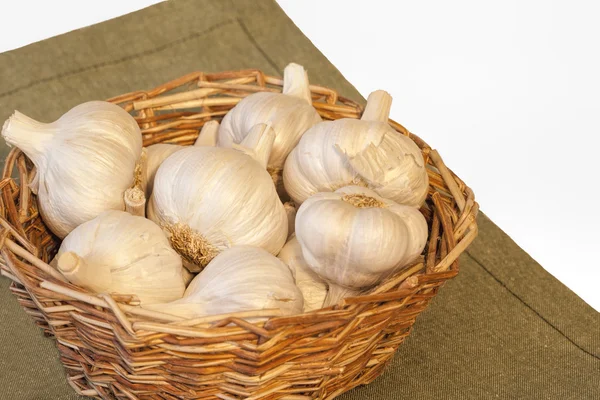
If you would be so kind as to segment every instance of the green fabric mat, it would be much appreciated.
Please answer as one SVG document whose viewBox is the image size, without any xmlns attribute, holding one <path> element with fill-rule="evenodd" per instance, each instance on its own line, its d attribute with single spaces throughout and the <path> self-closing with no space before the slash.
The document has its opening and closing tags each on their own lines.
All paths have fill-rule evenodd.
<svg viewBox="0 0 600 400">
<path fill-rule="evenodd" d="M 600 399 L 600 315 L 545 271 L 484 215 L 479 215 L 480 236 L 461 258 L 461 274 L 444 287 L 429 309 L 420 316 L 413 332 L 402 346 L 387 371 L 375 382 L 342 395 L 340 399 L 575 399 Z M 102 99 L 138 89 L 148 89 L 194 70 L 215 71 L 258 67 L 269 74 L 279 75 L 288 62 L 294 61 L 308 68 L 312 82 L 337 89 L 341 94 L 360 102 L 364 101 L 356 90 L 295 26 L 274 1 L 201 1 L 179 0 L 161 4 L 125 16 L 0 55 L 0 121 L 5 120 L 15 108 L 41 121 L 51 121 L 76 104 L 93 99 Z M 19 306 L 8 290 L 9 280 L 0 278 L 0 399 L 20 400 L 41 399 L 63 400 L 79 398 L 67 384 L 53 340 L 45 338 Z M 8 150 L 3 146 L 0 150 L 3 160 Z"/>
</svg>

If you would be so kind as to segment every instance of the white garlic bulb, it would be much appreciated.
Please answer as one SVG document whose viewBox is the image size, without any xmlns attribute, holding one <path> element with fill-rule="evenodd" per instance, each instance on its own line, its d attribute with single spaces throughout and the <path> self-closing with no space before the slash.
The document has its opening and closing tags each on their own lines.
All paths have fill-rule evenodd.
<svg viewBox="0 0 600 400">
<path fill-rule="evenodd" d="M 155 176 L 153 193 L 149 203 L 148 217 L 158 223 L 167 233 L 175 250 L 183 256 L 185 266 L 193 272 L 198 271 L 220 252 L 235 245 L 249 245 L 263 248 L 275 256 L 284 245 L 287 237 L 287 219 L 285 210 L 277 195 L 271 178 L 261 164 L 249 155 L 263 161 L 267 159 L 274 137 L 273 131 L 263 124 L 257 127 L 236 149 L 226 148 L 193 146 L 174 153 L 163 162 Z M 242 147 L 252 144 L 253 148 Z"/>
<path fill-rule="evenodd" d="M 146 147 L 147 155 L 141 185 L 147 199 L 149 199 L 153 189 L 155 175 L 159 167 L 165 159 L 175 152 L 185 148 L 185 146 L 165 143 L 159 143 Z M 218 121 L 211 120 L 205 123 L 202 128 L 194 144 L 196 146 L 216 146 L 216 136 L 218 131 L 219 125 Z"/>
<path fill-rule="evenodd" d="M 356 186 L 351 186 L 338 189 L 334 192 L 322 192 L 314 195 L 304 202 L 298 211 L 296 219 L 296 235 L 306 262 L 315 272 L 330 284 L 326 306 L 334 304 L 343 297 L 355 294 L 362 289 L 376 284 L 398 268 L 405 266 L 421 254 L 427 241 L 428 229 L 427 222 L 419 210 L 413 207 L 398 204 L 379 196 L 372 190 Z"/>
<path fill-rule="evenodd" d="M 297 144 L 304 131 L 322 120 L 312 104 L 311 94 L 306 72 L 302 66 L 292 63 L 284 69 L 284 78 L 283 93 L 262 92 L 253 94 L 246 97 L 224 116 L 219 130 L 217 144 L 222 147 L 230 147 L 234 143 L 241 143 L 252 127 L 259 123 L 270 123 L 275 131 L 275 139 L 268 163 L 268 170 L 274 174 L 281 170 L 288 155 Z"/>
<path fill-rule="evenodd" d="M 134 118 L 117 105 L 99 101 L 92 101 L 74 107 L 53 123 L 40 123 L 17 111 L 3 124 L 2 135 L 8 144 L 17 146 L 28 156 L 37 168 L 37 173 L 31 185 L 32 191 L 37 194 L 41 214 L 45 223 L 58 237 L 63 238 L 77 226 L 94 218 L 105 210 L 124 210 L 123 196 L 134 180 L 134 170 L 142 149 L 142 136 Z"/>
<path fill-rule="evenodd" d="M 314 126 L 305 133 L 297 146 L 290 154 L 285 164 L 283 175 L 285 189 L 298 206 L 314 193 L 332 191 L 347 185 L 358 185 L 367 187 L 375 191 L 381 196 L 402 204 L 418 207 L 424 202 L 428 189 L 428 177 L 422 153 L 412 140 L 394 130 L 388 123 L 388 117 L 391 104 L 391 96 L 383 91 L 375 91 L 369 96 L 366 108 L 360 120 L 347 118 L 320 123 Z"/>
<path fill-rule="evenodd" d="M 136 294 L 142 304 L 161 303 L 172 301 L 181 298 L 185 290 L 185 284 L 188 277 L 187 271 L 182 267 L 181 257 L 170 247 L 168 239 L 160 228 L 150 220 L 121 211 L 106 211 L 95 218 L 78 226 L 63 241 L 56 257 L 58 270 L 72 283 L 98 293 Z"/>
<path fill-rule="evenodd" d="M 248 246 L 236 246 L 222 252 L 211 261 L 202 272 L 195 277 L 186 290 L 183 298 L 167 304 L 156 304 L 144 307 L 152 310 L 187 318 L 191 318 L 237 312 L 267 309 L 280 309 L 283 315 L 291 315 L 301 313 L 303 306 L 302 294 L 294 282 L 293 276 L 289 268 L 279 259 L 262 249 Z"/>
<path fill-rule="evenodd" d="M 328 292 L 327 283 L 320 278 L 305 262 L 300 245 L 294 236 L 288 241 L 279 254 L 278 257 L 290 267 L 294 274 L 296 284 L 302 293 L 304 300 L 304 311 L 306 312 L 322 308 Z"/>
</svg>

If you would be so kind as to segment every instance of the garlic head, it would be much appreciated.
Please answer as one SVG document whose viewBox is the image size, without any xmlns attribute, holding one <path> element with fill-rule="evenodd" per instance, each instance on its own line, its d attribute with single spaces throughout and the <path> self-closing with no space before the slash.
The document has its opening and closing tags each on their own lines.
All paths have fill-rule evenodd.
<svg viewBox="0 0 600 400">
<path fill-rule="evenodd" d="M 124 210 L 123 194 L 131 185 L 134 179 L 134 171 L 142 150 L 142 137 L 138 126 L 133 117 L 117 105 L 100 101 L 92 101 L 74 107 L 53 123 L 40 123 L 17 111 L 3 124 L 2 135 L 8 144 L 19 148 L 29 157 L 38 170 L 31 187 L 32 191 L 37 194 L 41 214 L 45 223 L 58 237 L 63 238 L 77 226 L 96 217 L 105 210 Z"/>
<path fill-rule="evenodd" d="M 145 308 L 187 318 L 192 318 L 245 311 L 268 309 L 280 309 L 283 315 L 291 315 L 301 313 L 303 306 L 303 299 L 302 294 L 294 282 L 294 278 L 289 268 L 280 260 L 266 251 L 259 248 L 248 246 L 235 246 L 220 253 L 191 282 L 182 298 L 171 303 L 150 305 Z"/>
<path fill-rule="evenodd" d="M 422 153 L 416 144 L 409 138 L 395 131 L 388 123 L 388 117 L 391 104 L 391 96 L 383 91 L 375 91 L 369 97 L 367 106 L 360 120 L 347 118 L 319 123 L 308 130 L 288 157 L 283 172 L 283 180 L 286 192 L 299 205 L 312 195 L 319 192 L 332 191 L 347 185 L 359 185 L 372 189 L 381 196 L 402 204 L 418 207 L 424 202 L 428 189 L 428 177 Z"/>
<path fill-rule="evenodd" d="M 340 188 L 334 192 L 323 192 L 313 195 L 300 206 L 296 218 L 296 236 L 301 247 L 305 262 L 321 277 L 330 284 L 330 291 L 326 305 L 335 304 L 344 293 L 343 288 L 355 291 L 375 285 L 397 269 L 408 264 L 420 255 L 427 241 L 428 229 L 425 218 L 416 208 L 399 204 L 379 196 L 372 190 L 357 186 Z"/>
<path fill-rule="evenodd" d="M 170 239 L 173 247 L 183 256 L 185 266 L 194 272 L 198 271 L 224 249 L 237 245 L 248 245 L 262 248 L 275 255 L 284 246 L 287 236 L 287 219 L 285 210 L 278 197 L 270 176 L 258 161 L 247 154 L 252 154 L 264 160 L 261 149 L 268 150 L 273 138 L 268 129 L 260 131 L 272 139 L 257 139 L 255 148 L 246 152 L 230 148 L 206 147 L 193 146 L 174 153 L 163 162 L 156 173 L 153 192 L 148 207 L 148 217 L 164 228 Z"/>
<path fill-rule="evenodd" d="M 296 145 L 305 131 L 316 123 L 320 122 L 321 118 L 313 106 L 306 72 L 302 66 L 292 63 L 284 69 L 284 82 L 283 93 L 261 92 L 247 96 L 225 115 L 219 129 L 217 142 L 220 147 L 231 147 L 233 143 L 241 143 L 255 125 L 261 123 L 270 123 L 275 133 L 273 148 L 268 160 L 268 169 L 272 172 L 281 170 L 288 155 Z"/>
<path fill-rule="evenodd" d="M 300 245 L 294 236 L 288 241 L 279 254 L 278 258 L 288 265 L 294 274 L 296 284 L 302 293 L 304 300 L 304 306 L 303 310 L 306 312 L 322 308 L 328 291 L 327 285 L 305 262 Z"/>
<path fill-rule="evenodd" d="M 121 211 L 106 211 L 95 218 L 78 226 L 63 240 L 56 258 L 59 271 L 72 283 L 98 293 L 136 294 L 143 304 L 168 302 L 181 298 L 184 292 L 187 273 L 182 266 L 181 258 L 170 246 L 167 238 L 159 226 L 147 219 Z"/>
</svg>

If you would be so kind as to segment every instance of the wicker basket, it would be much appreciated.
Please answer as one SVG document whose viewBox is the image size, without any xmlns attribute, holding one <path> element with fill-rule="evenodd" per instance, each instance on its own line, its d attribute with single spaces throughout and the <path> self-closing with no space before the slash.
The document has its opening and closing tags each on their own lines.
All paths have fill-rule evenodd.
<svg viewBox="0 0 600 400">
<path fill-rule="evenodd" d="M 397 131 L 412 138 L 422 150 L 428 167 L 430 186 L 428 198 L 421 210 L 429 223 L 430 239 L 421 258 L 363 296 L 345 299 L 336 306 L 292 317 L 282 317 L 272 310 L 213 316 L 188 321 L 161 316 L 138 308 L 134 295 L 95 295 L 68 283 L 48 264 L 61 242 L 47 230 L 39 215 L 35 197 L 26 184 L 33 176 L 32 165 L 17 148 L 7 158 L 0 184 L 2 274 L 13 280 L 11 289 L 25 310 L 48 335 L 55 338 L 71 386 L 80 394 L 105 399 L 331 399 L 356 386 L 374 381 L 410 332 L 417 315 L 425 309 L 443 283 L 458 274 L 458 257 L 478 234 L 475 219 L 478 209 L 472 191 L 445 166 L 437 152 L 396 122 L 389 122 Z M 210 74 L 195 72 L 146 92 L 134 92 L 110 99 L 133 114 L 142 129 L 145 145 L 162 142 L 192 145 L 203 123 L 220 118 L 246 95 L 261 91 L 282 91 L 282 79 L 266 76 L 258 69 Z M 359 118 L 363 108 L 328 88 L 311 86 L 315 106 L 324 119 Z M 266 322 L 250 323 L 243 318 L 258 315 L 269 318 Z"/>
</svg>

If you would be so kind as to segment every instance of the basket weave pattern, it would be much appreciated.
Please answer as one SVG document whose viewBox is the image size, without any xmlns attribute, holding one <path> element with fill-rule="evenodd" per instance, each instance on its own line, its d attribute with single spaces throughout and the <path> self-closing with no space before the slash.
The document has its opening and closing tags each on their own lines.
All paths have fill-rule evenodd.
<svg viewBox="0 0 600 400">
<path fill-rule="evenodd" d="M 478 234 L 475 219 L 478 209 L 472 191 L 446 167 L 437 152 L 399 124 L 390 120 L 391 127 L 412 138 L 422 150 L 427 165 L 430 181 L 429 196 L 421 210 L 429 223 L 430 237 L 423 256 L 362 296 L 344 299 L 336 306 L 296 316 L 281 317 L 275 309 L 239 313 L 188 320 L 141 310 L 134 295 L 95 295 L 64 281 L 61 275 L 48 264 L 61 244 L 47 229 L 40 217 L 35 197 L 24 182 L 30 182 L 35 173 L 32 163 L 16 148 L 7 158 L 0 184 L 1 272 L 13 281 L 11 289 L 24 309 L 47 334 L 55 338 L 70 384 L 79 394 L 105 399 L 330 399 L 356 386 L 374 381 L 410 332 L 416 318 L 428 305 L 443 283 L 458 273 L 458 257 Z M 213 118 L 219 120 L 246 95 L 261 91 L 281 92 L 282 79 L 266 76 L 257 69 L 209 74 L 193 73 L 146 92 L 133 92 L 109 100 L 123 107 L 134 115 L 142 130 L 145 146 L 159 142 L 192 145 L 202 125 Z M 313 85 L 311 89 L 315 107 L 324 119 L 360 118 L 362 107 L 340 96 L 333 90 Z M 261 322 L 249 323 L 245 317 L 267 317 Z"/>
</svg>

